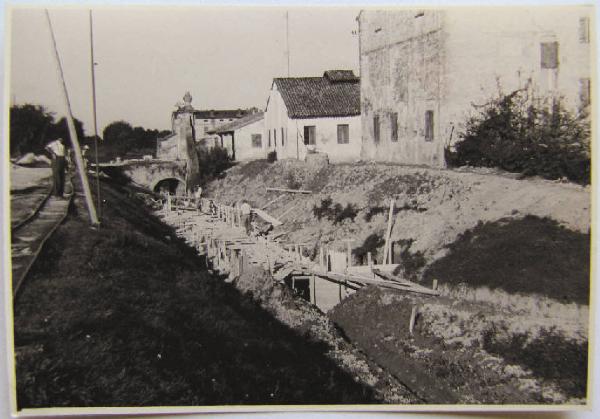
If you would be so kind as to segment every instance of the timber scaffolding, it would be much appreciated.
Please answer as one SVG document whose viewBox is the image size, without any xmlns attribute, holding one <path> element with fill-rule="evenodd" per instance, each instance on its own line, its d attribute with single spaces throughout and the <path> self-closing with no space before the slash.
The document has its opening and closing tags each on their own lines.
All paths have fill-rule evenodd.
<svg viewBox="0 0 600 419">
<path fill-rule="evenodd" d="M 296 291 L 300 290 L 305 298 L 325 311 L 332 307 L 356 290 L 366 285 L 372 285 L 407 292 L 438 296 L 437 281 L 429 288 L 398 277 L 392 274 L 399 264 L 374 264 L 370 252 L 367 256 L 368 265 L 352 265 L 351 240 L 346 240 L 347 246 L 346 252 L 336 251 L 327 246 L 319 245 L 313 259 L 305 255 L 308 245 L 303 243 L 288 243 L 283 240 L 284 233 L 261 236 L 248 236 L 242 224 L 243 220 L 240 208 L 215 202 L 201 197 L 198 202 L 193 198 L 167 195 L 159 214 L 167 223 L 175 227 L 177 235 L 181 237 L 201 255 L 206 257 L 207 267 L 215 273 L 225 276 L 232 281 L 242 275 L 249 266 L 258 266 L 269 272 L 274 280 L 285 283 Z M 252 212 L 272 224 L 282 223 L 261 209 L 253 207 Z"/>
</svg>

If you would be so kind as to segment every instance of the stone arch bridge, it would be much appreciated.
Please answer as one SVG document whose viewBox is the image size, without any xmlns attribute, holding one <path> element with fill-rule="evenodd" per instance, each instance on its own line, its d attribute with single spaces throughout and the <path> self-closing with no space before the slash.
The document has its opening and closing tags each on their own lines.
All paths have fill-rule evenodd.
<svg viewBox="0 0 600 419">
<path fill-rule="evenodd" d="M 111 163 L 103 163 L 99 164 L 99 170 L 114 180 L 121 183 L 131 183 L 136 186 L 155 192 L 159 192 L 166 189 L 172 193 L 183 194 L 186 189 L 186 160 L 154 160 L 126 160 L 121 162 Z"/>
</svg>

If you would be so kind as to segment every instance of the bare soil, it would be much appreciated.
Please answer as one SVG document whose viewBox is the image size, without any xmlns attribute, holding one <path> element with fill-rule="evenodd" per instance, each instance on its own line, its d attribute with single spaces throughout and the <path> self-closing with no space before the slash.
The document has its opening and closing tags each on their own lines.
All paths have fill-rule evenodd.
<svg viewBox="0 0 600 419">
<path fill-rule="evenodd" d="M 429 403 L 509 403 L 513 404 L 580 403 L 586 402 L 590 267 L 590 187 L 535 178 L 520 180 L 515 175 L 490 169 L 437 170 L 428 168 L 368 163 L 319 166 L 296 161 L 255 162 L 231 168 L 223 179 L 212 182 L 204 191 L 221 202 L 232 203 L 245 197 L 256 207 L 264 206 L 279 195 L 267 192 L 265 187 L 301 188 L 313 191 L 312 195 L 289 194 L 266 208 L 268 212 L 285 223 L 276 229 L 291 243 L 304 243 L 314 250 L 320 243 L 341 250 L 347 246 L 343 239 L 354 238 L 354 263 L 361 263 L 370 251 L 380 263 L 391 197 L 395 199 L 392 235 L 395 262 L 401 264 L 395 274 L 431 286 L 433 279 L 439 280 L 442 297 L 420 297 L 366 287 L 335 307 L 328 315 L 351 341 L 357 344 L 367 355 Z M 419 308 L 414 334 L 407 333 L 412 306 Z"/>
</svg>

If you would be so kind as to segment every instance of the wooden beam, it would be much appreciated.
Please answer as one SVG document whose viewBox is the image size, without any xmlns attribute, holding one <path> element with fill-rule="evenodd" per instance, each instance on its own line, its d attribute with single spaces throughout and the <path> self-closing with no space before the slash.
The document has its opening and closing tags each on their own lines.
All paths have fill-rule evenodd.
<svg viewBox="0 0 600 419">
<path fill-rule="evenodd" d="M 253 208 L 254 213 L 255 213 L 266 221 L 270 223 L 274 226 L 278 226 L 283 224 L 282 222 L 275 218 L 270 215 L 261 209 L 255 208 Z"/>
<path fill-rule="evenodd" d="M 421 292 L 426 294 L 435 295 L 440 295 L 439 291 L 430 289 L 410 281 L 400 278 L 394 276 L 388 273 L 382 271 L 378 269 L 374 268 L 373 271 L 375 274 L 389 281 L 393 282 L 415 289 L 416 292 Z"/>
<path fill-rule="evenodd" d="M 283 192 L 292 193 L 311 194 L 312 194 L 312 191 L 295 189 L 275 188 L 271 188 L 267 187 L 266 190 L 267 192 L 272 191 Z"/>
<path fill-rule="evenodd" d="M 285 195 L 280 195 L 274 199 L 270 201 L 262 207 L 260 208 L 264 210 L 265 209 L 272 204 L 280 200 L 285 197 L 287 196 Z"/>
<path fill-rule="evenodd" d="M 387 230 L 385 240 L 385 242 L 383 260 L 383 265 L 384 263 L 385 265 L 388 260 L 388 256 L 390 245 L 390 238 L 392 227 L 393 212 L 395 200 L 393 197 L 390 202 L 390 208 L 389 212 Z"/>
</svg>

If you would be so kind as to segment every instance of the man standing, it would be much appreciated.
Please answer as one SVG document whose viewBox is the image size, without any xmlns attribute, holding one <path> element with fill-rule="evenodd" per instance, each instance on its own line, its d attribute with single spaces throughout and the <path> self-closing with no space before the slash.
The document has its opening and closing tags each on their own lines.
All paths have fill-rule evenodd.
<svg viewBox="0 0 600 419">
<path fill-rule="evenodd" d="M 65 157 L 66 151 L 62 137 L 56 140 L 51 142 L 45 148 L 50 152 L 52 160 L 51 159 L 51 164 L 53 176 L 53 193 L 57 196 L 62 197 L 64 192 L 65 170 Z"/>
<path fill-rule="evenodd" d="M 251 207 L 248 202 L 244 200 L 242 204 L 240 206 L 241 218 L 242 224 L 245 230 L 247 235 L 250 235 L 251 229 Z"/>
</svg>

